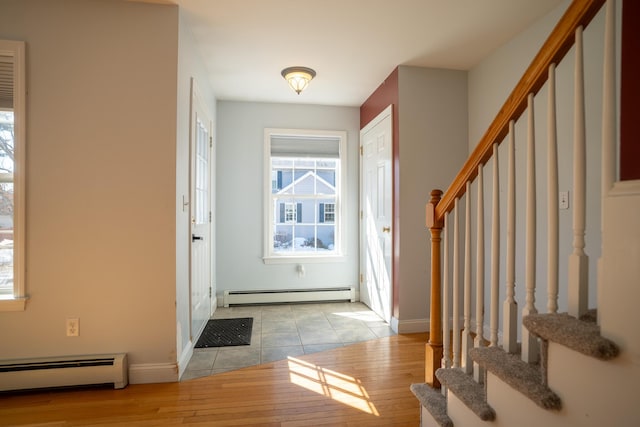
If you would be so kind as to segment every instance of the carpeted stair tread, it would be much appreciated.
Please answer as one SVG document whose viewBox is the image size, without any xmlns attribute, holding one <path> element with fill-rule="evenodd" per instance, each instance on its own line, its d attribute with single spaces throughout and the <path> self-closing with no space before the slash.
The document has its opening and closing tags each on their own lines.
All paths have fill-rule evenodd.
<svg viewBox="0 0 640 427">
<path fill-rule="evenodd" d="M 432 387 L 425 383 L 415 383 L 410 386 L 412 392 L 420 402 L 422 406 L 427 409 L 439 426 L 444 427 L 453 427 L 453 423 L 447 414 L 447 402 L 440 390 L 432 388 Z"/>
<path fill-rule="evenodd" d="M 485 390 L 483 385 L 477 383 L 472 376 L 467 374 L 460 369 L 437 369 L 436 376 L 442 385 L 447 387 L 449 391 L 454 394 L 483 421 L 493 421 L 495 418 L 495 410 L 487 403 Z"/>
<path fill-rule="evenodd" d="M 600 335 L 600 328 L 595 322 L 589 321 L 579 320 L 565 313 L 559 314 L 547 313 L 530 315 L 523 318 L 523 325 L 533 334 L 545 340 L 555 342 L 586 355 L 592 357 L 602 360 L 608 360 L 616 357 L 619 353 L 619 349 L 616 344 Z"/>
<path fill-rule="evenodd" d="M 522 361 L 519 355 L 510 354 L 498 347 L 478 347 L 470 350 L 469 354 L 472 360 L 533 401 L 539 406 L 546 409 L 561 409 L 561 400 L 554 392 L 542 383 L 542 377 L 539 366 L 530 364 Z"/>
</svg>

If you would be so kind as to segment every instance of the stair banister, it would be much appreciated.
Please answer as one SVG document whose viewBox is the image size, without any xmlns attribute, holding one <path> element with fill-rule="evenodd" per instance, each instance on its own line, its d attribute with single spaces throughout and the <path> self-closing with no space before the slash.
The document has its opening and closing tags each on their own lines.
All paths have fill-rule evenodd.
<svg viewBox="0 0 640 427">
<path fill-rule="evenodd" d="M 441 271 L 440 267 L 441 263 L 441 233 L 444 224 L 442 218 L 436 218 L 435 213 L 442 194 L 442 190 L 433 190 L 431 193 L 431 198 L 426 208 L 426 224 L 431 233 L 431 282 L 430 325 L 429 340 L 426 346 L 425 353 L 425 382 L 434 388 L 440 388 L 440 383 L 435 374 L 436 370 L 440 368 L 443 354 L 442 332 L 441 319 L 442 314 L 441 301 Z"/>
<path fill-rule="evenodd" d="M 560 20 L 516 86 L 476 147 L 445 193 L 440 190 L 432 190 L 432 197 L 427 206 L 427 226 L 431 232 L 431 294 L 430 335 L 426 357 L 427 365 L 425 371 L 426 382 L 435 387 L 439 387 L 439 383 L 435 376 L 435 372 L 440 366 L 442 360 L 441 295 L 441 253 L 440 249 L 441 235 L 445 215 L 453 209 L 455 200 L 464 196 L 469 183 L 475 179 L 480 165 L 484 165 L 491 157 L 494 144 L 500 144 L 508 134 L 510 122 L 517 120 L 526 109 L 529 95 L 535 95 L 547 81 L 548 76 L 547 71 L 552 64 L 558 64 L 574 44 L 577 32 L 581 37 L 581 29 L 586 27 L 601 8 L 606 0 L 574 0 Z M 463 361 L 465 357 L 464 351 L 462 355 Z"/>
</svg>

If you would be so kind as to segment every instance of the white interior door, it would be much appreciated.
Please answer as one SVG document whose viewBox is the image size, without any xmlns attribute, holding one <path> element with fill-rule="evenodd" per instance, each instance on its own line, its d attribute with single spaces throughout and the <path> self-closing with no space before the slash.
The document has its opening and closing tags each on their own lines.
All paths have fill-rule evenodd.
<svg viewBox="0 0 640 427">
<path fill-rule="evenodd" d="M 191 339 L 197 338 L 204 327 L 211 314 L 211 250 L 212 246 L 211 219 L 211 179 L 210 172 L 212 145 L 212 123 L 200 99 L 194 83 L 192 86 L 192 118 L 190 166 L 190 179 L 191 251 L 190 255 L 191 265 L 190 285 L 191 311 Z"/>
<path fill-rule="evenodd" d="M 361 130 L 360 136 L 361 146 L 361 182 L 360 186 L 361 202 L 361 272 L 360 295 L 361 300 L 386 321 L 391 322 L 392 296 L 392 191 L 392 107 L 390 106 Z"/>
</svg>

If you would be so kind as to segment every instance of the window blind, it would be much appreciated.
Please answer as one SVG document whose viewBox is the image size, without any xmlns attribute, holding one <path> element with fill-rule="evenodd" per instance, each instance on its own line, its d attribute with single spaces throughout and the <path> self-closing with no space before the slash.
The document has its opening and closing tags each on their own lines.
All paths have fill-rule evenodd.
<svg viewBox="0 0 640 427">
<path fill-rule="evenodd" d="M 13 108 L 13 56 L 0 55 L 0 108 L 9 109 Z"/>
<path fill-rule="evenodd" d="M 329 158 L 340 158 L 340 153 L 339 144 L 340 140 L 337 138 L 322 138 L 300 137 L 282 137 L 272 136 L 270 144 L 271 155 L 278 157 L 306 157 Z"/>
</svg>

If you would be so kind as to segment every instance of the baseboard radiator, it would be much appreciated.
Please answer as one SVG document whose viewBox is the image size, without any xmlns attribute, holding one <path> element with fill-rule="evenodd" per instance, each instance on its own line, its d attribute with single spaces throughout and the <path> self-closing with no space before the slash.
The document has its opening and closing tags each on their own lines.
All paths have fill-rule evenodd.
<svg viewBox="0 0 640 427">
<path fill-rule="evenodd" d="M 341 287 L 343 288 L 307 289 L 283 290 L 268 290 L 236 291 L 230 290 L 224 291 L 223 305 L 226 307 L 237 305 L 262 304 L 294 303 L 313 302 L 347 301 L 356 302 L 355 288 L 351 287 Z"/>
<path fill-rule="evenodd" d="M 125 387 L 128 383 L 127 354 L 109 354 L 105 355 L 75 356 L 31 359 L 11 360 L 0 361 L 0 391 L 92 385 L 112 384 L 117 389 Z"/>
</svg>

